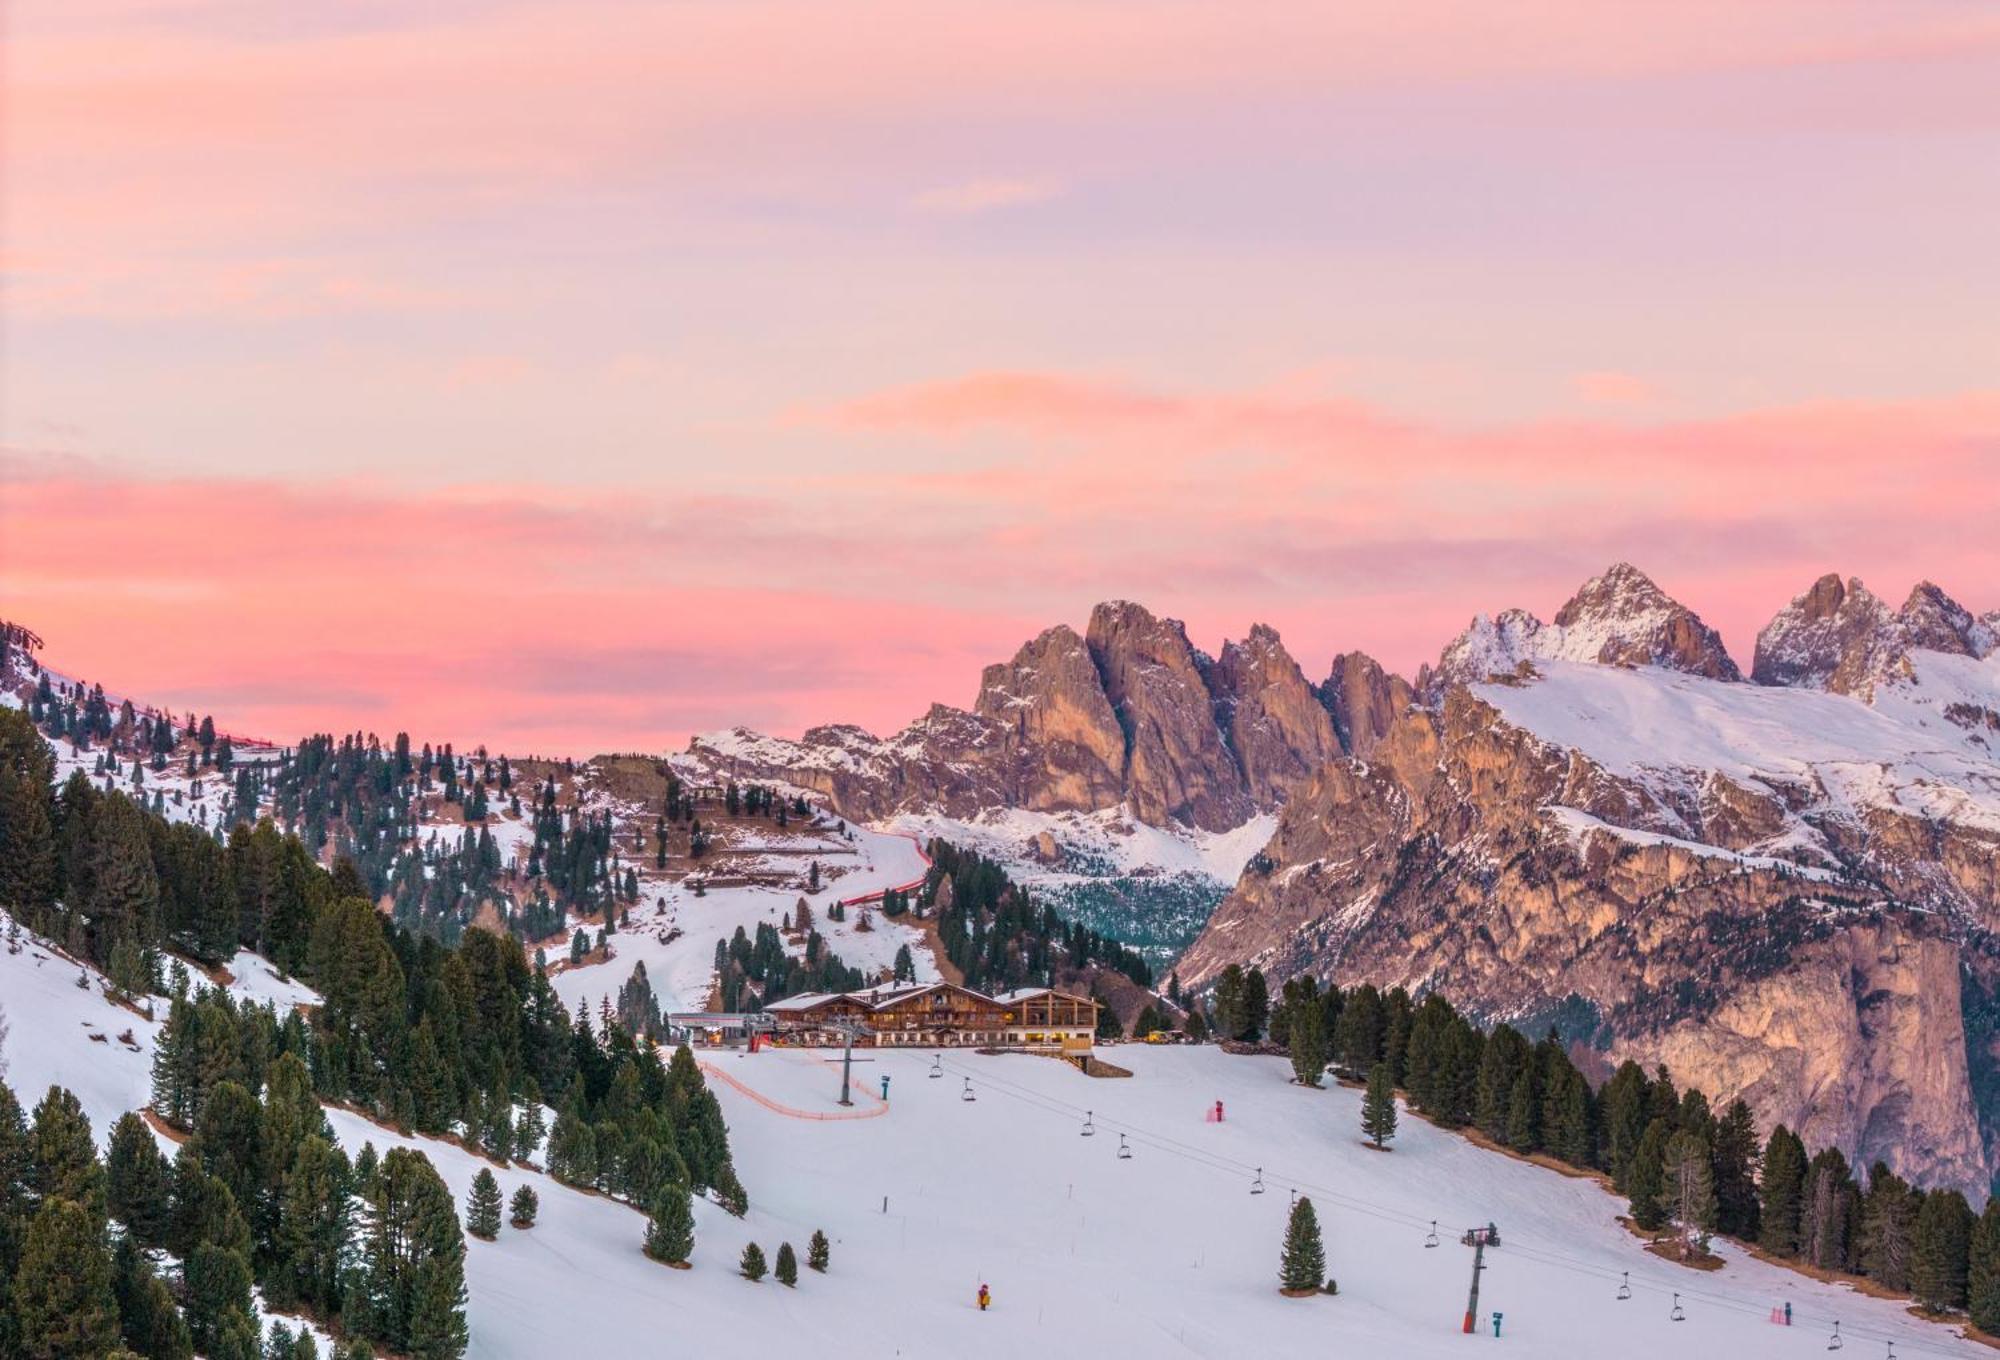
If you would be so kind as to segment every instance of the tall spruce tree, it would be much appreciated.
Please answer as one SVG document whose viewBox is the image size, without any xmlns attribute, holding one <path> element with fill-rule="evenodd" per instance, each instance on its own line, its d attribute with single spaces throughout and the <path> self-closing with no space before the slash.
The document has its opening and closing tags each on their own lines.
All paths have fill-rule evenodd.
<svg viewBox="0 0 2000 1360">
<path fill-rule="evenodd" d="M 1989 1336 L 2000 1336 L 2000 1196 L 1988 1197 L 1985 1208 L 1971 1229 L 1968 1250 L 1968 1309 L 1972 1324 Z"/>
<path fill-rule="evenodd" d="M 1914 1243 L 1915 1220 L 1923 1198 L 1880 1160 L 1870 1169 L 1869 1182 L 1862 1203 L 1860 1264 L 1866 1276 L 1887 1288 L 1901 1293 L 1909 1289 Z"/>
<path fill-rule="evenodd" d="M 1328 1051 L 1321 1009 L 1314 1000 L 1289 1009 L 1288 1038 L 1290 1059 L 1296 1081 L 1305 1086 L 1318 1087 L 1328 1060 Z"/>
<path fill-rule="evenodd" d="M 1326 1258 L 1316 1213 L 1309 1198 L 1301 1196 L 1292 1207 L 1283 1244 L 1279 1277 L 1282 1292 L 1293 1297 L 1320 1291 L 1325 1277 Z"/>
<path fill-rule="evenodd" d="M 1716 1206 L 1710 1148 L 1699 1133 L 1683 1129 L 1672 1134 L 1664 1149 L 1663 1170 L 1664 1204 L 1679 1233 L 1682 1259 L 1686 1260 L 1705 1250 L 1715 1223 Z"/>
<path fill-rule="evenodd" d="M 27 1224 L 14 1277 L 7 1283 L 21 1354 L 33 1357 L 88 1357 L 109 1353 L 119 1341 L 119 1316 L 113 1288 L 112 1261 L 97 1212 L 66 1198 L 45 1198 Z"/>
<path fill-rule="evenodd" d="M 1653 1232 L 1665 1225 L 1668 1216 L 1665 1200 L 1665 1159 L 1670 1126 L 1664 1117 L 1656 1117 L 1648 1125 L 1630 1161 L 1626 1179 L 1631 1217 L 1634 1225 L 1642 1231 Z"/>
<path fill-rule="evenodd" d="M 1395 1136 L 1398 1118 L 1390 1069 L 1386 1062 L 1378 1061 L 1370 1068 L 1362 1106 L 1361 1123 L 1363 1133 L 1375 1147 L 1382 1148 Z"/>
<path fill-rule="evenodd" d="M 686 1267 L 694 1244 L 694 1222 L 689 1191 L 685 1185 L 670 1183 L 661 1188 L 653 1204 L 644 1244 L 645 1254 L 655 1260 L 677 1267 Z"/>
<path fill-rule="evenodd" d="M 497 1180 L 489 1168 L 481 1168 L 475 1177 L 469 1197 L 464 1229 L 473 1236 L 490 1241 L 496 1238 L 499 1232 L 502 1200 Z"/>
<path fill-rule="evenodd" d="M 796 1285 L 798 1277 L 798 1267 L 795 1253 L 789 1241 L 781 1243 L 776 1256 L 773 1273 L 775 1278 L 780 1284 L 790 1287 Z"/>
<path fill-rule="evenodd" d="M 153 1247 L 164 1245 L 170 1216 L 171 1167 L 160 1151 L 157 1138 L 139 1115 L 128 1112 L 114 1125 L 105 1161 L 106 1204 L 109 1215 L 123 1223 L 131 1236 L 142 1245 Z"/>
<path fill-rule="evenodd" d="M 830 1245 L 823 1231 L 816 1229 L 809 1242 L 808 1253 L 808 1267 L 817 1272 L 823 1273 L 828 1270 L 830 1262 Z"/>
<path fill-rule="evenodd" d="M 760 1246 L 753 1241 L 747 1244 L 739 1260 L 739 1273 L 745 1278 L 753 1282 L 760 1281 L 767 1272 L 766 1259 Z"/>
<path fill-rule="evenodd" d="M 1802 1141 L 1782 1123 L 1773 1129 L 1766 1145 L 1759 1181 L 1760 1207 L 1759 1244 L 1775 1255 L 1789 1259 L 1799 1251 L 1801 1213 L 1803 1205 L 1806 1158 Z"/>
<path fill-rule="evenodd" d="M 456 1360 L 466 1349 L 463 1235 L 448 1188 L 422 1153 L 394 1147 L 380 1161 L 368 1205 L 364 1246 L 369 1315 L 373 1339 L 420 1360 Z"/>
<path fill-rule="evenodd" d="M 1933 1189 L 1926 1193 L 1916 1219 L 1910 1286 L 1918 1302 L 1929 1311 L 1941 1313 L 1965 1308 L 1967 1299 L 1969 1242 L 1974 1219 L 1962 1193 L 1954 1189 Z"/>
<path fill-rule="evenodd" d="M 1741 1240 L 1755 1240 L 1759 1232 L 1759 1204 L 1756 1181 L 1758 1153 L 1754 1119 L 1747 1103 L 1739 1098 L 1730 1104 L 1716 1126 L 1711 1152 L 1717 1208 L 1716 1231 Z"/>
</svg>

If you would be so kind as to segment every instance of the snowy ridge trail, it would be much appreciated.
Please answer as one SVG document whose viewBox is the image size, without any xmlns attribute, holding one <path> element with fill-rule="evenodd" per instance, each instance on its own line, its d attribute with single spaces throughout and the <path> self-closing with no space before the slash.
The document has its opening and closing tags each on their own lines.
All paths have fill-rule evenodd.
<svg viewBox="0 0 2000 1360">
<path fill-rule="evenodd" d="M 908 839 L 912 844 L 925 870 L 907 882 L 888 885 L 865 893 L 840 899 L 840 905 L 844 907 L 862 905 L 878 902 L 889 892 L 907 893 L 915 891 L 923 886 L 933 862 L 918 836 L 906 831 L 893 830 L 880 834 Z"/>
</svg>

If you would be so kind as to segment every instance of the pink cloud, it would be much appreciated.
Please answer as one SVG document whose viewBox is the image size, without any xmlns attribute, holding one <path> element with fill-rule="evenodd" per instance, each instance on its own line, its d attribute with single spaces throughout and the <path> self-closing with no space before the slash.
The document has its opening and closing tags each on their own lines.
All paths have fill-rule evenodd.
<svg viewBox="0 0 2000 1360">
<path fill-rule="evenodd" d="M 1278 626 L 1309 674 L 1357 646 L 1409 672 L 1477 612 L 1521 604 L 1549 614 L 1584 576 L 1621 557 L 1635 560 L 1723 629 L 1742 660 L 1761 622 L 1823 570 L 1859 573 L 1890 596 L 1929 576 L 1983 610 L 2000 571 L 2000 393 L 1899 404 L 1821 404 L 1670 423 L 1545 421 L 1466 431 L 1392 419 L 1359 403 L 1280 390 L 1190 392 L 1057 374 L 981 374 L 879 394 L 796 419 L 888 471 L 759 484 L 733 494 L 569 493 L 530 483 L 415 490 L 391 484 L 142 479 L 104 467 L 13 456 L 0 509 L 0 582 L 10 613 L 44 633 L 56 663 L 173 706 L 236 704 L 239 728 L 280 737 L 315 728 L 407 728 L 440 738 L 574 752 L 676 745 L 688 731 L 743 721 L 787 731 L 834 719 L 892 731 L 935 700 L 967 704 L 979 668 L 1054 621 L 1080 622 L 1096 599 L 1128 595 L 1184 619 L 1208 648 L 1262 620 Z"/>
</svg>

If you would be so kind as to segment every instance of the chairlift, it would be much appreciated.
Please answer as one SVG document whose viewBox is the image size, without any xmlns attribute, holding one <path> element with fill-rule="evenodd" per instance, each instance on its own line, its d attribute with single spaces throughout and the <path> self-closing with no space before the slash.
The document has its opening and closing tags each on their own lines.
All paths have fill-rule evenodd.
<svg viewBox="0 0 2000 1360">
<path fill-rule="evenodd" d="M 1686 1314 L 1680 1302 L 1679 1296 L 1676 1291 L 1673 1295 L 1673 1304 L 1670 1314 L 1670 1321 L 1680 1322 L 1685 1320 Z"/>
<path fill-rule="evenodd" d="M 935 1079 L 943 1077 L 945 1075 L 941 1065 L 941 1054 L 934 1054 L 933 1066 L 927 1074 L 930 1078 Z"/>
<path fill-rule="evenodd" d="M 1616 1299 L 1620 1301 L 1630 1300 L 1632 1293 L 1629 1283 L 1629 1271 L 1621 1272 L 1622 1278 L 1616 1294 Z"/>
<path fill-rule="evenodd" d="M 1095 1130 L 1091 1111 L 1087 1111 L 1085 1120 L 1080 1130 L 1080 1136 L 1087 1137 L 1094 1136 Z"/>
<path fill-rule="evenodd" d="M 1887 1350 L 1885 1360 L 1896 1360 L 1893 1340 L 1887 1343 Z"/>
<path fill-rule="evenodd" d="M 1437 1220 L 1431 1220 L 1430 1229 L 1422 1245 L 1427 1249 L 1436 1248 L 1440 1245 L 1439 1235 L 1437 1229 Z"/>
<path fill-rule="evenodd" d="M 968 1102 L 975 1101 L 976 1097 L 969 1077 L 965 1077 L 961 1095 L 962 1101 Z"/>
<path fill-rule="evenodd" d="M 1267 1190 L 1261 1178 L 1261 1167 L 1259 1167 L 1250 1189 L 1251 1195 L 1263 1195 Z"/>
<path fill-rule="evenodd" d="M 1829 1351 L 1843 1349 L 1844 1341 L 1840 1333 L 1840 1324 L 1836 1319 L 1833 1323 L 1833 1330 L 1826 1347 Z"/>
<path fill-rule="evenodd" d="M 1119 1148 L 1117 1155 L 1121 1159 L 1130 1159 L 1132 1156 L 1132 1152 L 1125 1135 L 1121 1132 Z"/>
</svg>

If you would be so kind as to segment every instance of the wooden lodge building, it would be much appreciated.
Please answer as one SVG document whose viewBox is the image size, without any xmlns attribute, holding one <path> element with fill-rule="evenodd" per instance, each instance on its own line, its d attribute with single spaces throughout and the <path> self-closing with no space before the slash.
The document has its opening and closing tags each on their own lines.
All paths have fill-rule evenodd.
<svg viewBox="0 0 2000 1360">
<path fill-rule="evenodd" d="M 846 1028 L 854 1027 L 857 1047 L 985 1047 L 1068 1053 L 1089 1052 L 1096 1032 L 1098 1002 L 1051 988 L 1024 988 L 992 997 L 949 981 L 926 984 L 888 984 L 855 992 L 804 994 L 775 1001 L 765 1007 L 778 1041 L 810 1045 L 844 1044 Z"/>
</svg>

